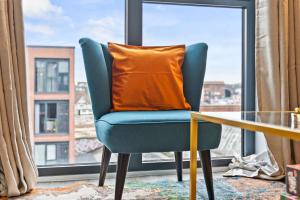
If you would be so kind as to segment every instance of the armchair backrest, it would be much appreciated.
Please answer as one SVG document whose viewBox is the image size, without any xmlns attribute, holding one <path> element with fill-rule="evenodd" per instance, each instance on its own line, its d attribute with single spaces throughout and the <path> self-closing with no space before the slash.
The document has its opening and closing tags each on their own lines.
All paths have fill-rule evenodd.
<svg viewBox="0 0 300 200">
<path fill-rule="evenodd" d="M 107 46 L 99 43 L 87 38 L 82 38 L 79 42 L 82 48 L 83 55 L 87 79 L 91 98 L 93 111 L 95 119 L 99 119 L 103 115 L 110 112 L 111 108 L 111 70 L 112 58 L 108 50 Z M 193 111 L 199 111 L 200 100 L 204 78 L 206 65 L 207 50 L 208 46 L 204 43 L 198 43 L 188 46 L 187 45 L 184 61 L 182 68 L 183 70 L 184 92 L 186 99 L 190 104 Z"/>
<path fill-rule="evenodd" d="M 111 106 L 111 77 L 110 60 L 103 50 L 102 45 L 90 39 L 86 38 L 82 38 L 79 42 L 81 44 L 83 55 L 85 68 L 91 100 L 92 104 L 93 112 L 95 119 L 99 119 L 103 115 L 110 112 Z"/>
<path fill-rule="evenodd" d="M 191 106 L 191 110 L 194 111 L 199 111 L 200 101 L 206 67 L 207 53 L 208 46 L 204 43 L 198 43 L 191 45 L 187 46 L 185 54 L 184 62 L 182 68 L 183 76 L 183 80 L 184 94 L 187 100 Z"/>
</svg>

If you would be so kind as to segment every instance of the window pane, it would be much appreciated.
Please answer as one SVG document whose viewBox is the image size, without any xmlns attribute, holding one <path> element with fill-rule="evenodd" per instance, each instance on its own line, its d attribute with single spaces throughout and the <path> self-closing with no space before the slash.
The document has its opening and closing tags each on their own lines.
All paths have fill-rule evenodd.
<svg viewBox="0 0 300 200">
<path fill-rule="evenodd" d="M 47 161 L 56 160 L 56 145 L 54 144 L 51 144 L 47 145 Z"/>
<path fill-rule="evenodd" d="M 37 5 L 35 1 L 29 0 L 23 0 L 24 22 L 26 48 L 28 80 L 29 108 L 32 132 L 36 134 L 33 137 L 36 145 L 41 144 L 40 141 L 47 145 L 56 144 L 56 160 L 52 160 L 46 161 L 47 147 L 44 151 L 43 163 L 40 161 L 40 165 L 88 163 L 101 162 L 102 145 L 97 139 L 94 125 L 94 121 L 85 72 L 81 48 L 78 42 L 80 38 L 85 37 L 91 38 L 97 41 L 105 44 L 110 41 L 120 43 L 124 43 L 124 33 L 125 9 L 124 0 L 96 1 L 66 1 L 48 0 L 46 5 L 42 2 Z M 116 161 L 116 156 L 112 155 L 112 162 Z M 51 103 L 56 103 L 56 110 L 54 105 Z M 55 12 L 56 8 L 59 12 Z M 54 9 L 47 9 L 50 7 Z"/>
<path fill-rule="evenodd" d="M 240 110 L 241 106 L 241 38 L 242 10 L 238 9 L 197 6 L 169 5 L 153 4 L 143 3 L 143 45 L 165 45 L 184 44 L 188 45 L 201 42 L 208 43 L 208 51 L 206 71 L 200 106 L 200 110 L 205 111 L 233 111 Z M 234 129 L 223 125 L 221 143 L 218 149 L 212 151 L 212 157 L 218 157 L 231 156 L 238 152 L 239 155 L 241 148 L 241 134 L 240 129 Z M 143 154 L 143 160 L 147 161 L 174 160 L 174 154 L 169 152 L 161 153 Z M 185 151 L 184 158 L 188 159 L 189 153 Z"/>
<path fill-rule="evenodd" d="M 46 69 L 45 62 L 43 62 L 37 61 L 36 64 L 36 91 L 38 92 L 42 92 L 44 90 L 45 84 L 44 78 L 45 78 L 46 73 Z"/>
<path fill-rule="evenodd" d="M 47 77 L 46 81 L 47 87 L 46 91 L 48 92 L 52 92 L 57 91 L 57 83 L 58 85 L 56 78 L 57 80 L 57 63 L 54 63 L 48 62 L 47 69 Z"/>
<path fill-rule="evenodd" d="M 37 132 L 41 132 L 41 124 L 40 120 L 43 120 L 41 117 L 40 104 L 36 104 L 35 107 L 35 131 Z"/>
<path fill-rule="evenodd" d="M 57 150 L 57 158 L 56 163 L 68 163 L 69 161 L 69 143 L 58 143 L 56 148 Z"/>
<path fill-rule="evenodd" d="M 51 93 L 54 92 L 67 92 L 69 89 L 69 61 L 60 59 L 50 58 L 45 59 L 39 58 L 37 58 L 35 64 L 36 62 L 36 74 L 35 81 L 36 87 L 35 87 L 37 92 Z"/>
<path fill-rule="evenodd" d="M 66 61 L 60 61 L 59 64 L 59 73 L 62 74 L 63 73 L 68 74 L 69 72 L 69 63 Z"/>
<path fill-rule="evenodd" d="M 45 151 L 45 145 L 37 144 L 39 145 L 35 145 L 35 152 L 34 157 L 35 155 L 35 161 L 37 165 L 45 165 L 46 161 L 45 154 L 46 149 Z"/>
<path fill-rule="evenodd" d="M 35 146 L 35 161 L 37 165 L 50 165 L 61 164 L 65 164 L 69 162 L 68 157 L 69 159 L 69 153 L 68 148 L 69 150 L 69 144 L 66 142 L 59 142 L 55 143 L 52 142 L 48 143 L 36 143 Z"/>
<path fill-rule="evenodd" d="M 56 120 L 51 119 L 47 119 L 45 122 L 46 126 L 46 132 L 49 133 L 55 133 L 57 129 L 56 128 Z"/>
<path fill-rule="evenodd" d="M 47 106 L 47 117 L 49 118 L 56 119 L 57 107 L 56 109 L 57 105 L 56 103 L 48 103 Z"/>
<path fill-rule="evenodd" d="M 62 91 L 68 91 L 69 83 L 69 62 L 65 61 L 60 61 L 59 63 L 58 80 L 59 89 L 57 90 Z"/>
<path fill-rule="evenodd" d="M 69 129 L 69 106 L 67 102 L 62 102 L 58 104 L 58 120 L 57 118 L 58 124 L 58 132 L 63 133 L 67 133 Z"/>
<path fill-rule="evenodd" d="M 57 78 L 57 75 L 58 67 L 56 62 L 48 62 L 47 68 L 48 72 L 47 70 L 47 76 L 49 79 L 53 78 L 53 79 Z"/>
<path fill-rule="evenodd" d="M 69 103 L 65 101 L 50 101 L 52 102 L 44 101 L 37 101 L 35 104 L 35 132 L 36 134 L 43 133 L 53 133 L 68 134 L 69 122 Z"/>
</svg>

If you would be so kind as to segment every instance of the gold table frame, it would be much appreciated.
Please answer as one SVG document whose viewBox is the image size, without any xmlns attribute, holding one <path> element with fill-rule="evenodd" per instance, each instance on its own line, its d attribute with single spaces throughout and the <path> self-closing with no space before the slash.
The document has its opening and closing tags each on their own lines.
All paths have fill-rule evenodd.
<svg viewBox="0 0 300 200">
<path fill-rule="evenodd" d="M 291 128 L 283 127 L 277 125 L 273 125 L 265 123 L 255 122 L 240 119 L 227 119 L 223 117 L 217 116 L 213 116 L 212 113 L 206 115 L 205 112 L 191 112 L 190 129 L 190 196 L 189 200 L 196 200 L 196 191 L 197 169 L 197 158 L 198 126 L 198 122 L 200 119 L 204 121 L 236 127 L 247 130 L 252 131 L 256 131 L 263 132 L 271 135 L 284 137 L 300 141 L 300 131 Z M 285 111 L 289 113 L 294 113 L 289 111 Z M 277 111 L 280 112 L 282 111 Z"/>
</svg>

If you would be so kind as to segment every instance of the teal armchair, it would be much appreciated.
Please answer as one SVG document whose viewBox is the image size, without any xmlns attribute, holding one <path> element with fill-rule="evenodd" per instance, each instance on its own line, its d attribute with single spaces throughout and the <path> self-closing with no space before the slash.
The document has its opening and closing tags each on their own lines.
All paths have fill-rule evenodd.
<svg viewBox="0 0 300 200">
<path fill-rule="evenodd" d="M 178 181 L 182 181 L 182 151 L 189 151 L 190 131 L 189 133 L 190 115 L 190 111 L 186 110 L 152 111 L 135 111 L 111 112 L 111 72 L 112 58 L 106 45 L 98 43 L 88 38 L 83 38 L 78 42 L 81 44 L 86 72 L 87 79 L 91 97 L 97 136 L 104 146 L 103 151 L 99 182 L 99 186 L 103 186 L 110 158 L 112 153 L 118 153 L 117 174 L 115 189 L 115 199 L 121 200 L 130 154 L 135 153 L 164 152 L 175 152 Z M 203 43 L 198 43 L 193 45 L 187 46 L 183 65 L 184 93 L 187 100 L 190 104 L 193 111 L 198 111 L 206 64 L 207 45 Z M 221 135 L 221 126 L 216 124 L 200 121 L 199 126 L 198 148 L 205 177 L 209 198 L 214 199 L 211 165 L 210 150 L 218 147 Z"/>
</svg>

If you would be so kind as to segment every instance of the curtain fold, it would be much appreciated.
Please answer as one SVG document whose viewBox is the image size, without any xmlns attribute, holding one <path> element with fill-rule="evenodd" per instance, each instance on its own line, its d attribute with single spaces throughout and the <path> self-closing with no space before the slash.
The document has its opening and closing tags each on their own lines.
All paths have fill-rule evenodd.
<svg viewBox="0 0 300 200">
<path fill-rule="evenodd" d="M 1 195 L 16 196 L 23 194 L 29 191 L 35 186 L 37 177 L 37 170 L 32 157 L 29 128 L 27 105 L 26 82 L 25 53 L 22 8 L 22 0 L 0 0 L 0 160 L 5 181 L 5 185 L 6 191 L 1 191 Z M 4 185 L 2 180 L 0 185 Z"/>
<path fill-rule="evenodd" d="M 300 106 L 300 0 L 256 0 L 256 76 L 257 94 L 258 108 L 260 111 L 281 110 L 294 110 L 294 108 Z M 265 134 L 268 146 L 279 166 L 277 174 L 284 175 L 284 168 L 286 164 L 300 163 L 300 142 L 290 140 L 279 137 L 270 136 Z"/>
</svg>

